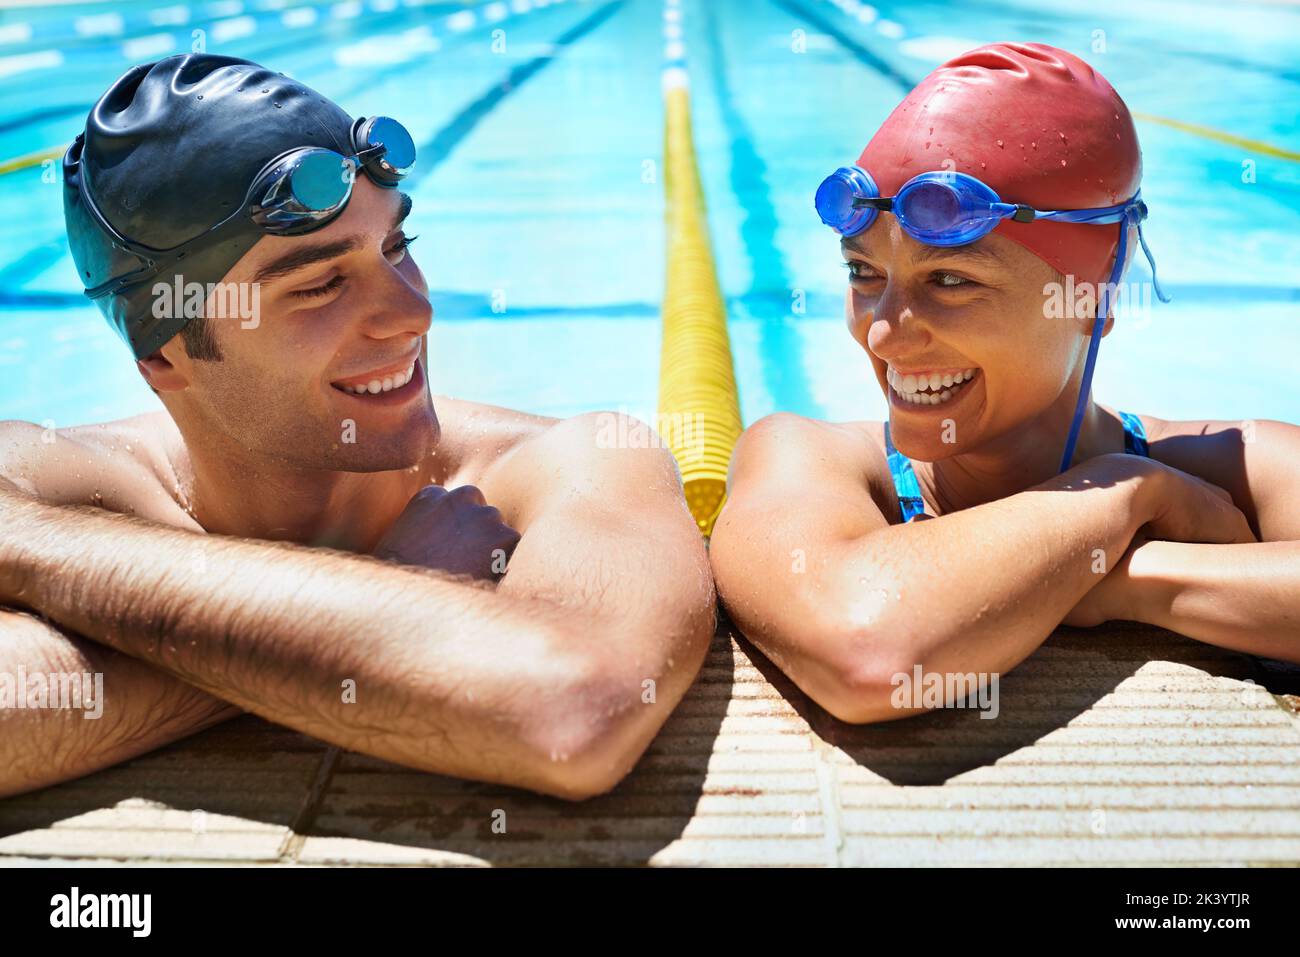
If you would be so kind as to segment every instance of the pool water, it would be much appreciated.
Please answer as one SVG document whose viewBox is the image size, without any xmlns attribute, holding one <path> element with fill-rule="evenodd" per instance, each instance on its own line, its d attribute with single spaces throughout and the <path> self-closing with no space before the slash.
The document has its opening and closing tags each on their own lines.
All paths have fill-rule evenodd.
<svg viewBox="0 0 1300 957">
<path fill-rule="evenodd" d="M 777 409 L 832 419 L 882 418 L 887 412 L 868 363 L 845 329 L 839 244 L 812 212 L 812 193 L 827 171 L 852 160 L 910 85 L 951 54 L 993 40 L 1040 40 L 1079 53 L 1107 76 L 1135 113 L 1195 125 L 1195 133 L 1141 119 L 1149 240 L 1173 302 L 1116 328 L 1101 348 L 1094 395 L 1105 403 L 1162 417 L 1300 418 L 1300 6 L 1094 1 L 1051 5 L 1007 0 L 862 4 L 845 0 L 681 0 L 696 142 L 746 424 Z M 655 411 L 664 266 L 662 151 L 663 0 L 519 0 L 479 4 L 344 0 L 332 3 L 139 1 L 0 8 L 0 162 L 72 141 L 94 99 L 127 67 L 204 44 L 207 50 L 256 60 L 313 86 L 356 115 L 393 114 L 410 128 L 420 149 L 409 226 L 435 309 L 429 372 L 434 391 L 551 415 L 618 407 L 649 419 Z M 122 345 L 81 291 L 66 247 L 57 161 L 0 175 L 0 416 L 64 425 L 114 418 L 158 407 Z M 1146 278 L 1141 258 L 1129 278 Z"/>
</svg>

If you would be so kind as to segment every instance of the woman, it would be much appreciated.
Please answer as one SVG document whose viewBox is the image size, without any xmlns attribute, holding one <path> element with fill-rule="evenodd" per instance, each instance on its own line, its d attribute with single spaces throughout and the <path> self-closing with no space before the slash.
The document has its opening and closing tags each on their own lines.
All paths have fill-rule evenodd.
<svg viewBox="0 0 1300 957">
<path fill-rule="evenodd" d="M 843 721 L 868 722 L 915 714 L 918 701 L 897 696 L 901 676 L 972 674 L 984 682 L 1023 661 L 1061 622 L 1089 627 L 1114 618 L 1146 621 L 1209 643 L 1272 658 L 1300 661 L 1300 513 L 1293 476 L 1300 457 L 1300 428 L 1283 422 L 1167 421 L 1095 403 L 1089 388 L 1098 343 L 1112 328 L 1110 302 L 1141 239 L 1140 153 L 1129 111 L 1105 79 L 1072 54 L 1041 44 L 995 44 L 953 59 L 921 82 L 885 122 L 855 164 L 827 177 L 816 197 L 821 218 L 839 231 L 849 277 L 846 320 L 889 402 L 889 422 L 828 423 L 782 413 L 762 419 L 744 433 L 731 462 L 729 498 L 712 535 L 711 556 L 720 593 L 735 623 L 810 696 Z"/>
</svg>

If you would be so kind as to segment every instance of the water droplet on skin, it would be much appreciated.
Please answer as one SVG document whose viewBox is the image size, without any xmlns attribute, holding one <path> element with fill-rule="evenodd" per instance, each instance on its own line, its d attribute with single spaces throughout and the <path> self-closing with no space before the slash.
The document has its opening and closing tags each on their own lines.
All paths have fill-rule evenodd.
<svg viewBox="0 0 1300 957">
<path fill-rule="evenodd" d="M 996 144 L 999 148 L 1003 148 L 1003 140 L 999 139 L 997 141 L 996 139 Z"/>
<path fill-rule="evenodd" d="M 1063 160 L 1060 160 L 1060 164 L 1063 168 L 1067 165 L 1067 161 L 1065 159 L 1061 159 Z"/>
<path fill-rule="evenodd" d="M 1036 150 L 1037 149 L 1037 145 L 1036 141 L 1031 141 L 1031 147 Z"/>
</svg>

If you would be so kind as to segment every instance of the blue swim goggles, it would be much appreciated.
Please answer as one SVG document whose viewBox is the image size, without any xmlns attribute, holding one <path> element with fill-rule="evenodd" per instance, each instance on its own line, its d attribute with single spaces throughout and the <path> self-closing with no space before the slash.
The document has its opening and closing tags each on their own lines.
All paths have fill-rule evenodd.
<svg viewBox="0 0 1300 957">
<path fill-rule="evenodd" d="M 953 171 L 924 172 L 907 181 L 894 197 L 883 197 L 869 172 L 856 166 L 839 168 L 819 185 L 814 203 L 822 222 L 845 236 L 855 236 L 871 226 L 881 211 L 893 213 L 903 230 L 917 242 L 944 247 L 968 244 L 988 234 L 1003 220 L 1024 223 L 1043 221 L 1105 225 L 1119 223 L 1136 226 L 1140 244 L 1150 266 L 1154 289 L 1161 302 L 1171 301 L 1161 289 L 1156 276 L 1156 265 L 1142 232 L 1141 224 L 1149 212 L 1139 192 L 1122 204 L 1092 209 L 1041 211 L 1027 205 L 1003 202 L 994 190 L 971 175 Z M 1128 228 L 1122 228 L 1111 274 L 1097 301 L 1097 313 L 1090 341 L 1080 391 L 1060 470 L 1069 469 L 1086 406 L 1102 331 L 1111 305 L 1110 296 L 1123 274 L 1128 251 Z"/>
<path fill-rule="evenodd" d="M 116 294 L 168 270 L 195 249 L 219 242 L 230 234 L 247 230 L 250 222 L 261 232 L 271 235 L 297 235 L 321 228 L 347 208 L 358 169 L 379 187 L 393 188 L 409 173 L 415 164 L 416 148 L 409 131 L 395 119 L 383 116 L 356 120 L 351 129 L 352 156 L 321 147 L 299 147 L 275 157 L 256 174 L 239 209 L 203 233 L 175 247 L 160 250 L 138 244 L 116 232 L 83 189 L 82 197 L 88 210 L 117 246 L 142 260 L 142 267 L 84 291 L 90 300 Z"/>
</svg>

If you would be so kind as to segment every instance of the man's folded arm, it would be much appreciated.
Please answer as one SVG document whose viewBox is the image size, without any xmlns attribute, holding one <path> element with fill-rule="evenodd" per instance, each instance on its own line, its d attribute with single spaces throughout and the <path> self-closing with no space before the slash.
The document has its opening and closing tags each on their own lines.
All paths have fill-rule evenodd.
<svg viewBox="0 0 1300 957">
<path fill-rule="evenodd" d="M 644 423 L 620 413 L 604 412 L 576 416 L 555 425 L 520 449 L 510 467 L 513 480 L 529 487 L 510 497 L 525 503 L 517 522 L 523 534 L 498 589 L 502 595 L 558 603 L 574 621 L 576 645 L 608 667 L 611 660 L 617 662 L 604 732 L 602 765 L 606 782 L 616 782 L 637 762 L 694 680 L 704 660 L 716 626 L 716 593 L 703 539 L 684 499 L 681 475 L 673 456 Z"/>
<path fill-rule="evenodd" d="M 8 683 L 14 707 L 0 707 L 0 797 L 16 794 L 73 779 L 157 749 L 241 713 L 240 709 L 163 671 L 80 636 L 32 613 L 5 607 L 0 598 L 0 680 Z M 61 435 L 58 442 L 46 444 L 41 427 L 21 422 L 0 422 L 0 494 L 10 492 L 67 504 L 89 501 L 94 487 L 147 487 L 133 482 L 129 470 L 136 463 L 121 458 L 106 460 Z M 25 707 L 33 695 L 57 682 L 60 688 L 77 688 L 77 707 Z M 13 532 L 0 521 L 0 546 Z M 102 709 L 102 698 L 112 699 L 112 708 Z M 101 696 L 92 702 L 85 691 Z"/>
<path fill-rule="evenodd" d="M 241 713 L 239 708 L 144 663 L 62 630 L 33 614 L 0 607 L 0 671 L 12 682 L 13 706 L 0 709 L 0 797 L 26 792 L 88 774 L 149 752 Z M 43 689 L 76 687 L 76 707 L 19 707 L 17 695 Z M 25 678 L 26 688 L 18 687 L 18 678 Z"/>
<path fill-rule="evenodd" d="M 426 572 L 340 552 L 193 533 L 91 508 L 44 505 L 5 482 L 0 490 L 0 604 L 32 608 L 58 625 L 167 672 L 229 703 L 338 745 L 428 771 L 516 785 L 577 799 L 611 787 L 604 746 L 608 714 L 622 705 L 633 677 L 614 646 L 572 640 L 588 620 L 547 600 L 504 594 Z"/>
</svg>

